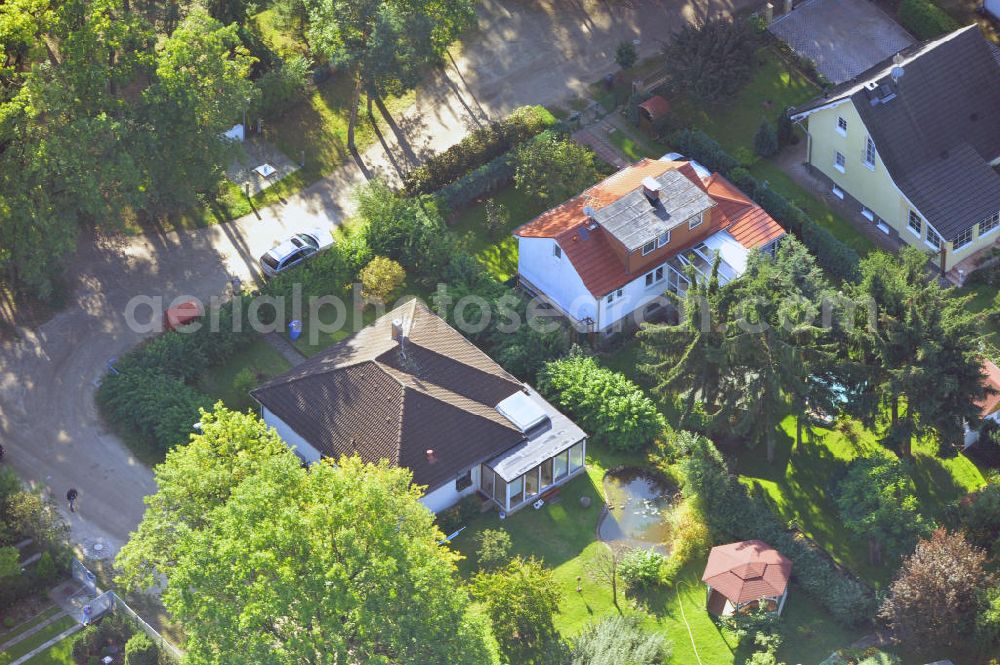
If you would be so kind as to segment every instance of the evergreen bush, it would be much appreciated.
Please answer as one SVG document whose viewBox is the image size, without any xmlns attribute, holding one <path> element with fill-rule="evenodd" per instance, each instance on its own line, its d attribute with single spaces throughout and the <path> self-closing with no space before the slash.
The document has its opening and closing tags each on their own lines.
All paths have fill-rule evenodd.
<svg viewBox="0 0 1000 665">
<path fill-rule="evenodd" d="M 898 10 L 898 18 L 903 26 L 920 40 L 927 40 L 934 39 L 961 27 L 955 20 L 942 9 L 929 0 L 901 0 Z"/>
</svg>

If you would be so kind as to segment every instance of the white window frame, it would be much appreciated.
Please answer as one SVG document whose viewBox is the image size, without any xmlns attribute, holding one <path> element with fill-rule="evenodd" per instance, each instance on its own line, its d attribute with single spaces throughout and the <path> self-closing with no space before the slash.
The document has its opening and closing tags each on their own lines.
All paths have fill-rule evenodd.
<svg viewBox="0 0 1000 665">
<path fill-rule="evenodd" d="M 838 116 L 837 121 L 836 130 L 841 136 L 846 137 L 848 124 L 846 120 L 842 116 Z"/>
<path fill-rule="evenodd" d="M 650 288 L 657 285 L 664 280 L 664 266 L 660 266 L 654 270 L 651 271 L 644 276 L 644 281 L 645 287 Z"/>
<path fill-rule="evenodd" d="M 919 239 L 922 235 L 924 222 L 918 213 L 911 209 L 908 214 L 907 225 L 907 229 Z M 913 225 L 915 220 L 917 224 L 917 229 Z"/>
<path fill-rule="evenodd" d="M 842 188 L 835 185 L 831 191 L 833 195 L 842 200 L 845 198 L 845 194 Z"/>
<path fill-rule="evenodd" d="M 662 247 L 670 243 L 671 236 L 671 232 L 668 230 L 661 234 L 660 235 L 657 240 L 657 246 Z"/>
<path fill-rule="evenodd" d="M 937 252 L 941 250 L 942 239 L 930 225 L 927 225 L 926 233 L 926 237 L 924 241 L 927 246 Z"/>
<path fill-rule="evenodd" d="M 553 257 L 557 260 L 562 260 L 562 252 L 561 248 L 558 244 L 554 244 L 552 253 Z"/>
<path fill-rule="evenodd" d="M 875 221 L 875 217 L 873 211 L 862 204 L 861 208 L 861 212 L 862 216 L 866 218 L 868 221 L 873 222 Z"/>
<path fill-rule="evenodd" d="M 610 304 L 623 297 L 623 289 L 620 288 L 610 293 L 606 297 L 606 303 Z"/>
<path fill-rule="evenodd" d="M 875 169 L 877 154 L 874 143 L 869 135 L 866 140 L 865 153 L 862 161 L 869 170 L 874 171 Z"/>
<path fill-rule="evenodd" d="M 1000 211 L 997 211 L 980 222 L 978 226 L 980 237 L 990 234 L 1000 228 Z"/>
<path fill-rule="evenodd" d="M 697 214 L 697 217 L 692 217 L 689 221 L 689 230 L 695 228 L 699 226 L 703 223 L 704 219 L 704 212 Z"/>
<path fill-rule="evenodd" d="M 956 251 L 963 249 L 972 243 L 973 238 L 972 227 L 969 227 L 957 236 L 953 242 L 953 250 Z"/>
<path fill-rule="evenodd" d="M 837 170 L 842 173 L 846 173 L 846 158 L 844 154 L 838 151 L 835 151 L 835 157 L 833 167 Z"/>
<path fill-rule="evenodd" d="M 655 239 L 644 244 L 641 250 L 641 254 L 644 256 L 654 251 L 655 251 L 657 244 Z"/>
</svg>

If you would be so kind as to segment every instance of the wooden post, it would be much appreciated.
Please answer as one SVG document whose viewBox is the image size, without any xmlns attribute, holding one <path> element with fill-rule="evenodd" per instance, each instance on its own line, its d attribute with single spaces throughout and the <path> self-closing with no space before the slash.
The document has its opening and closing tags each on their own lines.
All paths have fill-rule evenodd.
<svg viewBox="0 0 1000 665">
<path fill-rule="evenodd" d="M 774 6 L 771 2 L 765 3 L 764 12 L 764 16 L 765 22 L 768 26 L 773 20 Z"/>
<path fill-rule="evenodd" d="M 793 0 L 784 0 L 783 10 L 784 14 L 788 14 L 792 12 L 793 6 Z"/>
</svg>

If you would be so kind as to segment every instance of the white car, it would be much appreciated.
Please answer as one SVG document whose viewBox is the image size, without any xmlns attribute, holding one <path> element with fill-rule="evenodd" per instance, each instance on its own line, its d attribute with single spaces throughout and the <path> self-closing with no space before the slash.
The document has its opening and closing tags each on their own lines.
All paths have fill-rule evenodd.
<svg viewBox="0 0 1000 665">
<path fill-rule="evenodd" d="M 272 277 L 301 263 L 317 253 L 326 249 L 335 244 L 329 231 L 317 229 L 309 232 L 297 234 L 277 245 L 260 257 L 260 266 L 265 276 Z"/>
</svg>

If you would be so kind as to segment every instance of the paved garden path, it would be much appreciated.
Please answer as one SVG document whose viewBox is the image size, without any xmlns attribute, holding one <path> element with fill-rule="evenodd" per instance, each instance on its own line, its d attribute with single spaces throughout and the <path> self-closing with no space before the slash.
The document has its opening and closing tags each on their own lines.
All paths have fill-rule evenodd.
<svg viewBox="0 0 1000 665">
<path fill-rule="evenodd" d="M 231 275 L 246 280 L 255 276 L 257 257 L 288 233 L 320 227 L 330 229 L 352 210 L 350 191 L 374 172 L 397 178 L 404 163 L 450 146 L 473 128 L 522 104 L 555 102 L 584 91 L 587 83 L 615 70 L 614 51 L 620 40 L 640 38 L 640 55 L 651 55 L 661 48 L 658 43 L 683 23 L 719 13 L 730 13 L 754 4 L 751 0 L 637 0 L 630 5 L 619 3 L 585 5 L 576 0 L 526 2 L 483 0 L 479 9 L 479 29 L 461 49 L 455 48 L 446 70 L 418 89 L 415 104 L 395 120 L 397 128 L 363 155 L 363 167 L 351 162 L 297 195 L 231 223 L 192 231 L 128 238 L 93 238 L 83 241 L 68 276 L 72 288 L 66 308 L 40 327 L 17 329 L 17 338 L 0 344 L 0 439 L 7 451 L 4 463 L 10 463 L 32 484 L 48 490 L 61 504 L 70 486 L 79 490 L 78 512 L 66 514 L 76 543 L 102 544 L 101 554 L 111 556 L 127 539 L 145 511 L 142 498 L 156 490 L 151 472 L 100 421 L 93 399 L 95 387 L 110 360 L 128 350 L 148 334 L 125 325 L 126 306 L 135 295 L 175 297 L 186 294 L 203 297 L 224 292 Z"/>
<path fill-rule="evenodd" d="M 19 633 L 14 637 L 0 644 L 0 653 L 5 652 L 17 644 L 31 637 L 67 615 L 66 611 L 60 610 L 32 627 Z"/>
</svg>

